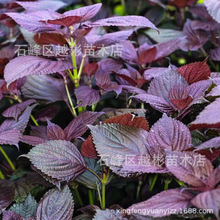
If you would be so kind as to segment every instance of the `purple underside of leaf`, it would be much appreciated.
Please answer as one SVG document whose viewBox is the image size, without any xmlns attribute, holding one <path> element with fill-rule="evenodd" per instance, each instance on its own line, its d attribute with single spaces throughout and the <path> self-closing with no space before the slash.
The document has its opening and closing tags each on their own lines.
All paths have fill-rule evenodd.
<svg viewBox="0 0 220 220">
<path fill-rule="evenodd" d="M 207 178 L 213 171 L 213 167 L 211 162 L 207 159 L 201 155 L 191 152 L 180 152 L 177 151 L 173 152 L 167 152 L 166 155 L 166 166 L 169 171 L 175 176 L 182 181 L 192 186 L 197 187 L 204 187 L 206 186 L 205 182 Z M 172 163 L 172 159 L 176 161 L 176 163 Z"/>
<path fill-rule="evenodd" d="M 4 211 L 3 214 L 3 219 L 6 220 L 25 220 L 25 218 L 24 218 L 18 214 L 12 211 Z"/>
<path fill-rule="evenodd" d="M 220 137 L 216 137 L 211 139 L 207 141 L 206 141 L 197 147 L 196 147 L 195 151 L 214 148 L 219 148 L 220 146 Z"/>
<path fill-rule="evenodd" d="M 83 17 L 80 20 L 80 22 L 83 22 L 89 20 L 95 16 L 99 11 L 101 9 L 102 5 L 101 3 L 97 3 L 99 4 L 95 4 L 88 6 L 82 7 L 77 9 L 68 11 L 63 14 L 65 16 L 78 16 Z"/>
<path fill-rule="evenodd" d="M 93 124 L 97 119 L 97 118 L 105 113 L 101 112 L 91 112 L 87 111 L 82 113 L 70 122 L 68 126 L 64 129 L 64 131 L 66 135 L 66 140 L 71 140 L 81 136 L 87 131 L 88 127 L 87 125 Z"/>
<path fill-rule="evenodd" d="M 220 47 L 217 48 L 213 50 L 211 50 L 211 59 L 215 61 L 220 61 Z"/>
<path fill-rule="evenodd" d="M 54 189 L 48 191 L 39 202 L 36 213 L 36 218 L 40 220 L 40 219 L 44 220 L 48 219 L 55 219 L 59 220 L 63 219 L 67 220 L 71 220 L 72 218 L 74 207 L 73 200 L 70 189 L 66 185 L 62 190 Z"/>
<path fill-rule="evenodd" d="M 23 110 L 25 110 L 26 107 L 34 103 L 35 102 L 37 101 L 35 100 L 32 99 L 25 101 L 21 103 L 16 104 L 10 107 L 1 114 L 5 117 L 12 118 L 14 118 L 16 121 L 20 115 L 21 114 Z"/>
<path fill-rule="evenodd" d="M 2 187 L 1 185 L 0 192 L 0 210 L 3 210 L 4 209 L 12 203 L 14 199 L 14 192 L 13 188 L 9 187 Z"/>
<path fill-rule="evenodd" d="M 219 128 L 220 126 L 219 114 L 220 102 L 220 98 L 219 98 L 214 101 L 214 102 L 210 104 L 197 116 L 196 120 L 191 123 L 190 125 L 190 129 L 193 130 L 197 129 L 198 128 Z"/>
<path fill-rule="evenodd" d="M 207 191 L 199 194 L 197 196 L 191 200 L 191 203 L 198 208 L 203 209 L 212 209 L 217 218 L 219 217 L 220 203 L 220 188 L 218 188 L 216 189 L 211 191 Z"/>
<path fill-rule="evenodd" d="M 89 106 L 98 103 L 101 97 L 100 96 L 99 91 L 91 88 L 87 86 L 81 86 L 75 89 L 75 93 L 77 100 L 77 106 L 80 107 Z"/>
<path fill-rule="evenodd" d="M 50 74 L 67 70 L 73 68 L 71 63 L 67 61 L 60 61 L 62 60 L 54 61 L 40 57 L 32 56 L 22 56 L 14 59 L 9 62 L 5 68 L 4 75 L 4 77 L 9 86 L 12 82 L 23 77 L 31 75 L 37 75 Z"/>
<path fill-rule="evenodd" d="M 134 156 L 143 154 L 144 155 L 148 154 L 148 150 L 146 145 L 146 141 L 147 131 L 139 128 L 130 127 L 124 126 L 118 124 L 110 123 L 111 124 L 106 124 L 94 126 L 89 126 L 92 134 L 93 140 L 95 147 L 101 158 L 113 171 L 119 175 L 124 176 L 131 171 L 122 171 L 123 165 L 127 156 L 132 155 Z"/>
<path fill-rule="evenodd" d="M 220 12 L 219 14 L 220 6 L 220 1 L 216 0 L 218 1 L 214 0 L 205 0 L 204 3 L 209 13 L 212 17 L 214 19 L 219 23 L 220 23 Z"/>
<path fill-rule="evenodd" d="M 150 68 L 144 71 L 144 79 L 148 80 L 149 81 L 156 77 L 161 76 L 159 75 L 163 74 L 163 72 L 167 70 L 167 68 L 161 67 L 154 67 Z"/>
<path fill-rule="evenodd" d="M 172 151 L 181 151 L 185 150 L 190 147 L 191 143 L 191 135 L 189 130 L 183 123 L 179 121 L 169 117 L 165 114 L 163 114 L 163 117 L 156 122 L 152 127 L 149 133 L 149 135 L 147 141 L 150 146 L 161 146 L 165 149 Z"/>
<path fill-rule="evenodd" d="M 83 158 L 78 150 L 75 145 L 70 142 L 61 140 L 52 140 L 54 141 L 49 141 L 45 143 L 37 145 L 36 147 L 32 148 L 30 152 L 26 155 L 30 160 L 35 167 L 48 176 L 61 182 L 69 181 L 75 179 L 79 175 L 85 171 L 86 165 Z"/>
<path fill-rule="evenodd" d="M 31 98 L 41 100 L 43 100 L 50 103 L 50 102 L 54 102 L 62 100 L 65 100 L 66 96 L 66 93 L 64 85 L 62 80 L 46 75 L 31 75 L 26 78 L 26 83 L 22 86 L 21 90 L 23 95 L 27 98 Z M 72 92 L 71 89 L 70 92 Z"/>
<path fill-rule="evenodd" d="M 44 0 L 45 1 L 35 2 L 24 2 L 16 1 L 16 3 L 23 7 L 25 9 L 29 12 L 33 11 L 44 10 L 49 8 L 50 10 L 55 11 L 67 5 L 66 4 L 66 3 L 60 1 Z"/>
<path fill-rule="evenodd" d="M 153 23 L 148 20 L 147 18 L 140 16 L 115 16 L 115 17 L 103 19 L 96 21 L 92 23 L 87 24 L 83 25 L 87 28 L 105 26 L 136 26 L 152 28 L 153 29 L 158 30 Z"/>
<path fill-rule="evenodd" d="M 220 96 L 220 85 L 218 85 L 212 89 L 206 96 Z"/>
<path fill-rule="evenodd" d="M 29 30 L 28 31 L 40 33 L 38 32 L 44 32 L 53 31 L 60 27 L 59 25 L 45 24 L 41 22 L 40 21 L 40 20 L 45 19 L 49 19 L 53 18 L 54 13 L 56 15 L 58 15 L 54 12 L 45 10 L 39 10 L 41 11 L 37 11 L 28 13 L 14 13 L 16 12 L 6 13 L 6 15 L 10 17 L 18 24 L 25 29 Z"/>
<path fill-rule="evenodd" d="M 53 123 L 48 120 L 47 121 L 47 135 L 50 140 L 65 140 L 65 134 L 63 129 L 59 126 Z"/>
<path fill-rule="evenodd" d="M 172 106 L 164 99 L 160 97 L 152 95 L 146 94 L 138 94 L 140 95 L 133 96 L 133 98 L 138 99 L 146 103 L 149 103 L 152 107 L 161 112 L 170 113 L 172 113 L 174 110 Z"/>
<path fill-rule="evenodd" d="M 176 211 L 175 215 L 176 214 L 185 208 L 187 208 L 191 199 L 193 198 L 193 195 L 185 191 L 181 192 L 181 190 L 177 189 L 173 189 L 165 191 L 164 191 L 143 202 L 138 203 L 133 205 L 128 208 L 127 209 L 128 212 L 136 209 L 140 210 L 142 215 L 148 216 L 159 217 L 170 215 L 169 211 L 168 213 L 163 210 L 170 209 L 175 209 Z"/>
<path fill-rule="evenodd" d="M 18 139 L 22 142 L 28 144 L 32 146 L 36 146 L 36 145 L 44 143 L 46 140 L 46 139 L 40 137 L 28 135 L 23 135 Z"/>
<path fill-rule="evenodd" d="M 127 40 L 129 36 L 133 33 L 133 30 L 129 30 L 125 31 L 120 31 L 112 33 L 108 33 L 101 37 L 92 44 L 97 47 L 102 47 L 103 45 L 107 46 L 113 44 L 120 43 L 122 41 Z"/>
<path fill-rule="evenodd" d="M 0 132 L 0 144 L 5 144 L 14 145 L 18 146 L 19 139 L 21 135 L 21 132 L 19 130 L 15 129 L 10 129 L 12 130 L 8 130 L 6 131 Z"/>
</svg>

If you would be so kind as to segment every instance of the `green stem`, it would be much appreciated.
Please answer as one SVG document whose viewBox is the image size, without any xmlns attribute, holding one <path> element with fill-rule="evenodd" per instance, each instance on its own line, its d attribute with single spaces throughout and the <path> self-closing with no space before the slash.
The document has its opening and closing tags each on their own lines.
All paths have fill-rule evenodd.
<svg viewBox="0 0 220 220">
<path fill-rule="evenodd" d="M 102 180 L 94 171 L 87 167 L 87 170 L 97 177 L 97 178 L 101 183 L 102 181 Z"/>
<path fill-rule="evenodd" d="M 77 198 L 80 204 L 80 206 L 83 206 L 83 203 L 81 197 L 77 188 L 74 188 L 76 195 Z"/>
<path fill-rule="evenodd" d="M 6 153 L 0 145 L 0 150 L 1 152 L 4 156 L 8 163 L 14 172 L 15 170 L 16 169 L 14 165 Z"/>
<path fill-rule="evenodd" d="M 140 196 L 140 192 L 141 188 L 143 182 L 140 180 L 139 180 L 137 189 L 136 198 L 138 200 Z"/>
<path fill-rule="evenodd" d="M 182 187 L 185 186 L 184 182 L 181 181 L 177 179 L 174 180 Z"/>
<path fill-rule="evenodd" d="M 106 175 L 104 172 L 103 176 L 102 185 L 102 210 L 105 210 L 106 209 L 105 198 L 105 193 L 106 179 Z"/>
<path fill-rule="evenodd" d="M 93 205 L 94 203 L 93 197 L 93 193 L 92 189 L 88 189 L 89 197 L 89 201 L 90 205 Z"/>
<path fill-rule="evenodd" d="M 168 179 L 165 181 L 164 190 L 168 190 L 169 184 L 171 183 L 172 179 Z"/>
<path fill-rule="evenodd" d="M 6 178 L 4 176 L 1 170 L 0 173 L 0 179 L 3 180 Z"/>
<path fill-rule="evenodd" d="M 158 177 L 158 173 L 157 175 L 156 173 L 152 181 L 151 185 L 149 189 L 149 191 L 152 191 L 154 187 Z"/>
<path fill-rule="evenodd" d="M 76 117 L 77 115 L 76 111 L 74 107 L 70 93 L 68 88 L 67 81 L 66 77 L 64 77 L 64 83 L 66 91 L 70 106 L 71 106 L 73 116 Z"/>
<path fill-rule="evenodd" d="M 83 68 L 86 56 L 87 55 L 83 55 L 82 60 L 80 66 L 80 67 L 77 78 L 78 80 L 78 81 L 75 86 L 76 86 L 76 89 L 79 85 L 79 80 L 80 80 Z"/>
<path fill-rule="evenodd" d="M 35 125 L 35 126 L 39 126 L 38 122 L 36 120 L 32 114 L 31 117 L 30 115 L 31 119 Z"/>
<path fill-rule="evenodd" d="M 100 207 L 102 207 L 102 200 L 99 187 L 97 183 L 97 190 L 100 204 Z"/>
</svg>

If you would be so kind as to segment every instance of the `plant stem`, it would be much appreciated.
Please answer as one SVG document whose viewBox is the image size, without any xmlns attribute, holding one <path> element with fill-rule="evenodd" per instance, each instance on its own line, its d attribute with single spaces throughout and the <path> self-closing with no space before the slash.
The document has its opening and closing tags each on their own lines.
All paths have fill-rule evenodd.
<svg viewBox="0 0 220 220">
<path fill-rule="evenodd" d="M 93 193 L 92 189 L 88 189 L 89 197 L 89 201 L 90 205 L 93 205 L 94 203 L 93 197 Z"/>
<path fill-rule="evenodd" d="M 157 175 L 156 173 L 152 181 L 151 185 L 149 189 L 149 191 L 152 191 L 154 187 L 158 177 L 158 173 Z"/>
<path fill-rule="evenodd" d="M 136 198 L 138 200 L 140 196 L 140 192 L 142 184 L 143 183 L 142 180 L 139 180 L 137 189 Z"/>
<path fill-rule="evenodd" d="M 164 190 L 167 190 L 169 186 L 170 182 L 171 184 L 172 179 L 166 179 L 164 187 Z"/>
<path fill-rule="evenodd" d="M 6 178 L 4 176 L 1 170 L 0 173 L 0 179 L 3 180 Z"/>
<path fill-rule="evenodd" d="M 4 150 L 0 145 L 0 150 L 1 152 L 4 156 L 8 163 L 14 172 L 15 170 L 16 169 L 14 165 Z"/>
<path fill-rule="evenodd" d="M 100 204 L 100 207 L 102 207 L 102 200 L 99 187 L 97 183 L 97 190 Z"/>
<path fill-rule="evenodd" d="M 78 82 L 75 84 L 76 88 L 79 86 L 79 80 L 80 80 L 83 68 L 86 56 L 87 55 L 83 55 L 82 60 L 80 66 L 80 67 L 77 78 Z"/>
<path fill-rule="evenodd" d="M 174 180 L 182 187 L 183 186 L 185 186 L 184 182 L 181 181 L 177 179 Z"/>
<path fill-rule="evenodd" d="M 39 126 L 38 122 L 36 120 L 33 115 L 30 115 L 30 116 L 32 120 L 35 125 L 35 126 Z"/>
<path fill-rule="evenodd" d="M 94 171 L 87 167 L 87 170 L 92 173 L 92 174 L 96 176 L 97 180 L 98 178 L 101 183 L 102 181 L 102 180 Z"/>
<path fill-rule="evenodd" d="M 80 204 L 80 206 L 83 206 L 83 203 L 81 197 L 77 188 L 74 188 L 77 198 Z"/>
<path fill-rule="evenodd" d="M 70 93 L 68 88 L 67 81 L 66 77 L 64 77 L 64 83 L 66 91 L 70 106 L 71 106 L 73 116 L 76 117 L 77 115 L 76 111 L 74 107 Z"/>
<path fill-rule="evenodd" d="M 105 210 L 106 206 L 105 201 L 105 191 L 106 179 L 106 175 L 104 172 L 103 176 L 102 185 L 102 210 Z"/>
</svg>

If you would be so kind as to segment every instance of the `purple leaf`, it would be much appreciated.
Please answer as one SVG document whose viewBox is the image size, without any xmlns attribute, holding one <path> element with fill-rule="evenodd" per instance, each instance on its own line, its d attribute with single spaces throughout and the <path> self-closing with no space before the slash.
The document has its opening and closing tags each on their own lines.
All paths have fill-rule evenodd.
<svg viewBox="0 0 220 220">
<path fill-rule="evenodd" d="M 28 76 L 25 83 L 22 87 L 21 90 L 23 95 L 27 98 L 31 98 L 41 100 L 43 100 L 50 103 L 50 102 L 54 102 L 62 100 L 65 100 L 66 96 L 66 93 L 64 85 L 62 80 L 54 78 L 50 76 L 44 75 L 31 75 L 33 76 Z"/>
<path fill-rule="evenodd" d="M 172 113 L 174 111 L 172 106 L 164 99 L 160 97 L 152 95 L 146 94 L 140 94 L 133 97 L 136 99 L 138 99 L 144 102 L 149 103 L 152 107 L 161 112 L 170 113 Z"/>
<path fill-rule="evenodd" d="M 92 23 L 87 24 L 83 25 L 87 28 L 91 28 L 103 26 L 138 26 L 151 28 L 155 30 L 158 30 L 153 23 L 148 20 L 147 18 L 140 16 L 116 16 L 114 17 L 108 18 L 99 20 Z"/>
<path fill-rule="evenodd" d="M 198 208 L 203 209 L 209 209 L 213 210 L 217 218 L 219 217 L 220 201 L 220 188 L 218 188 L 216 189 L 211 191 L 207 191 L 199 194 L 197 196 L 191 200 L 191 203 Z"/>
<path fill-rule="evenodd" d="M 34 32 L 45 32 L 52 31 L 56 30 L 59 26 L 57 25 L 45 24 L 41 22 L 40 21 L 40 20 L 45 19 L 50 19 L 54 17 L 52 16 L 57 16 L 57 13 L 51 11 L 45 10 L 39 10 L 41 11 L 37 11 L 28 13 L 16 13 L 12 12 L 10 13 L 6 13 L 6 15 L 10 17 L 18 24 L 29 31 Z"/>
<path fill-rule="evenodd" d="M 0 144 L 5 144 L 14 145 L 18 146 L 19 139 L 21 135 L 21 132 L 19 130 L 15 129 L 10 129 L 12 130 L 8 130 L 0 132 Z"/>
<path fill-rule="evenodd" d="M 128 172 L 121 172 L 122 167 L 125 160 L 128 155 L 142 155 L 140 154 L 146 155 L 148 152 L 146 144 L 147 131 L 143 130 L 143 129 L 125 126 L 119 124 L 111 123 L 109 124 L 105 124 L 94 126 L 89 126 L 92 134 L 94 144 L 97 151 L 101 158 L 105 163 L 108 166 L 116 173 L 123 176 Z"/>
<path fill-rule="evenodd" d="M 48 120 L 52 120 L 57 114 L 59 112 L 60 108 L 58 105 L 54 105 L 52 106 L 48 106 L 39 110 L 38 111 L 35 115 L 36 120 L 40 121 L 44 121 L 44 122 Z"/>
<path fill-rule="evenodd" d="M 135 48 L 131 42 L 129 41 L 125 41 L 121 43 L 120 44 L 122 48 L 121 58 L 127 62 L 131 64 L 137 64 L 138 62 L 138 56 Z"/>
<path fill-rule="evenodd" d="M 188 89 L 187 91 L 187 86 L 182 84 L 175 84 L 170 90 L 169 94 L 169 98 L 173 105 L 180 111 L 184 110 L 192 101 L 193 99 L 190 95 Z"/>
<path fill-rule="evenodd" d="M 97 47 L 102 47 L 103 45 L 108 46 L 114 44 L 116 44 L 128 39 L 128 37 L 134 32 L 131 30 L 128 30 L 124 31 L 119 31 L 111 33 L 104 34 L 103 36 L 102 36 L 92 44 Z"/>
<path fill-rule="evenodd" d="M 120 212 L 117 211 L 119 210 L 107 209 L 103 210 L 97 209 L 95 215 L 94 214 L 93 220 L 101 220 L 106 219 L 104 220 L 109 220 L 124 219 L 123 216 L 124 215 Z"/>
<path fill-rule="evenodd" d="M 85 171 L 86 165 L 83 158 L 78 150 L 75 145 L 70 142 L 61 140 L 55 140 L 40 144 L 30 150 L 30 152 L 26 155 L 30 160 L 35 167 L 48 176 L 60 182 L 73 180 L 79 175 Z"/>
<path fill-rule="evenodd" d="M 75 93 L 77 100 L 77 106 L 80 107 L 89 106 L 98 103 L 100 99 L 100 95 L 98 90 L 93 89 L 87 86 L 81 86 L 75 89 Z"/>
<path fill-rule="evenodd" d="M 220 125 L 219 114 L 220 102 L 220 98 L 219 98 L 214 101 L 214 102 L 210 104 L 197 116 L 195 121 L 193 121 L 190 125 L 190 130 L 194 130 L 200 128 L 218 128 Z"/>
<path fill-rule="evenodd" d="M 205 22 L 196 20 L 191 22 L 191 26 L 193 30 L 199 30 L 199 29 L 207 31 L 213 31 L 220 28 L 220 24 L 219 24 L 214 21 L 207 21 Z"/>
<path fill-rule="evenodd" d="M 13 188 L 9 187 L 5 187 L 1 186 L 0 191 L 0 210 L 3 210 L 4 209 L 12 203 L 14 199 L 14 192 Z"/>
<path fill-rule="evenodd" d="M 151 68 L 150 68 L 144 71 L 144 79 L 146 79 L 148 81 L 152 80 L 152 79 L 157 77 L 163 74 L 167 69 L 168 68 L 160 67 L 153 67 Z"/>
<path fill-rule="evenodd" d="M 37 208 L 36 215 L 36 219 L 39 220 L 47 220 L 51 219 L 62 220 L 70 220 L 72 219 L 73 211 L 74 207 L 73 200 L 70 189 L 66 185 L 62 190 L 54 189 L 48 191 L 43 197 L 39 203 Z"/>
<path fill-rule="evenodd" d="M 220 182 L 220 165 L 216 168 L 215 168 L 208 178 L 207 178 L 205 182 L 207 186 L 211 189 L 214 189 L 216 185 Z"/>
<path fill-rule="evenodd" d="M 207 34 L 205 31 L 199 30 L 193 30 L 192 24 L 190 20 L 188 18 L 184 26 L 184 30 L 183 30 L 186 37 L 186 39 L 182 38 L 178 39 L 180 40 L 179 46 L 182 50 L 186 51 L 191 50 L 197 50 L 201 47 L 207 42 L 208 38 Z"/>
<path fill-rule="evenodd" d="M 220 146 L 220 137 L 216 137 L 211 139 L 207 141 L 206 141 L 197 147 L 196 147 L 195 151 L 214 148 L 219 148 Z"/>
<path fill-rule="evenodd" d="M 148 136 L 147 143 L 151 146 L 156 146 L 154 147 L 160 146 L 170 151 L 183 151 L 190 147 L 191 143 L 191 135 L 189 130 L 183 123 L 179 121 L 169 117 L 165 114 L 163 114 L 163 117 L 156 122 L 152 127 L 150 131 Z"/>
<path fill-rule="evenodd" d="M 220 61 L 220 47 L 217 48 L 210 51 L 212 52 L 210 53 L 211 55 L 211 59 L 215 61 Z"/>
<path fill-rule="evenodd" d="M 98 65 L 99 67 L 97 71 L 102 71 L 109 74 L 113 72 L 118 72 L 116 71 L 120 70 L 123 65 L 121 63 L 109 58 L 105 59 L 104 59 L 98 62 Z"/>
<path fill-rule="evenodd" d="M 64 131 L 66 135 L 66 140 L 71 140 L 81 136 L 85 133 L 88 128 L 87 125 L 93 124 L 99 116 L 103 114 L 103 112 L 91 112 L 87 111 L 89 112 L 84 112 L 82 113 L 70 122 L 68 126 L 64 129 Z"/>
<path fill-rule="evenodd" d="M 65 140 L 65 134 L 63 129 L 59 126 L 53 123 L 48 120 L 47 121 L 47 135 L 50 140 Z"/>
<path fill-rule="evenodd" d="M 12 211 L 4 211 L 3 214 L 3 220 L 25 220 L 25 218 L 24 218 L 18 214 Z"/>
<path fill-rule="evenodd" d="M 8 85 L 14 81 L 23 77 L 31 75 L 35 75 L 50 74 L 67 70 L 72 68 L 72 64 L 70 62 L 66 61 L 58 60 L 59 61 L 54 61 L 47 59 L 39 57 L 33 56 L 22 56 L 16 58 L 12 60 L 6 65 L 4 73 L 4 77 Z"/>
<path fill-rule="evenodd" d="M 68 11 L 64 13 L 64 16 L 76 16 L 83 17 L 80 20 L 80 22 L 83 22 L 89 20 L 95 16 L 99 11 L 101 9 L 102 5 L 101 3 L 97 3 L 99 4 L 94 4 L 90 6 L 87 6 L 83 7 L 73 10 Z"/>
<path fill-rule="evenodd" d="M 148 94 L 160 97 L 164 99 L 168 102 L 170 102 L 169 97 L 169 92 L 170 90 L 174 85 L 180 83 L 178 84 L 188 85 L 186 81 L 184 79 L 176 70 L 171 67 L 169 67 L 164 73 L 157 77 L 153 79 L 151 83 L 147 92 Z"/>
<path fill-rule="evenodd" d="M 169 209 L 176 210 L 176 212 L 172 214 L 176 214 L 186 208 L 187 208 L 193 196 L 189 193 L 185 191 L 181 192 L 181 190 L 177 189 L 172 189 L 170 190 L 164 191 L 160 193 L 159 193 L 147 200 L 146 201 L 135 204 L 126 209 L 129 213 L 129 209 L 131 212 L 133 208 L 135 210 L 140 210 L 142 215 L 148 216 L 159 217 L 170 215 L 172 213 L 166 212 L 163 210 Z M 162 210 L 159 213 L 158 210 Z"/>
<path fill-rule="evenodd" d="M 50 9 L 52 11 L 56 11 L 61 8 L 67 5 L 64 2 L 60 1 L 44 0 L 45 1 L 35 2 L 24 2 L 16 1 L 16 3 L 23 7 L 26 11 L 31 12 L 43 10 Z"/>
<path fill-rule="evenodd" d="M 128 91 L 128 92 L 133 94 L 134 93 L 142 94 L 146 94 L 146 91 L 143 90 L 133 86 L 123 85 L 122 84 L 122 89 Z"/>
<path fill-rule="evenodd" d="M 214 0 L 205 0 L 204 3 L 209 13 L 212 17 L 214 19 L 219 23 L 220 23 L 220 12 L 219 14 L 220 8 L 220 2 L 217 0 L 218 1 Z"/>
<path fill-rule="evenodd" d="M 190 85 L 191 86 L 188 86 L 187 90 L 188 90 L 191 97 L 195 99 L 196 98 L 198 98 L 204 95 L 205 95 L 206 90 L 208 90 L 208 89 L 211 85 L 212 81 L 211 83 L 211 80 L 203 80 L 199 81 Z"/>
<path fill-rule="evenodd" d="M 22 142 L 28 144 L 32 146 L 36 146 L 36 145 L 44 143 L 46 140 L 43 138 L 35 136 L 25 135 L 23 135 L 18 139 Z"/>
<path fill-rule="evenodd" d="M 205 182 L 208 176 L 212 173 L 213 169 L 212 163 L 204 156 L 191 152 L 181 152 L 175 151 L 177 152 L 167 152 L 166 157 L 166 166 L 169 171 L 180 180 L 192 186 L 197 187 L 201 187 L 201 188 L 206 186 Z"/>
<path fill-rule="evenodd" d="M 36 102 L 35 100 L 31 99 L 26 101 L 25 101 L 21 103 L 16 104 L 10 107 L 1 114 L 5 117 L 12 118 L 14 118 L 16 121 L 22 112 L 23 111 L 24 111 L 26 107 L 34 103 L 35 102 Z"/>
</svg>

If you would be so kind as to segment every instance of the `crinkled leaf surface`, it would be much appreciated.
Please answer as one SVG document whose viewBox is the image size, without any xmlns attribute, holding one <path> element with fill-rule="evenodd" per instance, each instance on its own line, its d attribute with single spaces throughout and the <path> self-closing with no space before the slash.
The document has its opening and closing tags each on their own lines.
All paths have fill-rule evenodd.
<svg viewBox="0 0 220 220">
<path fill-rule="evenodd" d="M 140 210 L 142 215 L 146 215 L 156 217 L 160 217 L 168 215 L 170 215 L 170 213 L 161 211 L 162 212 L 158 212 L 158 210 L 173 209 L 175 209 L 177 213 L 176 214 L 185 208 L 187 208 L 193 196 L 189 193 L 185 191 L 181 192 L 181 190 L 177 189 L 171 189 L 157 194 L 149 199 L 143 202 L 138 203 L 133 205 L 126 209 L 128 210 L 128 211 L 132 209 L 136 209 Z"/>
<path fill-rule="evenodd" d="M 220 137 L 216 137 L 209 140 L 204 142 L 200 145 L 197 147 L 196 146 L 196 150 L 195 151 L 214 148 L 219 148 L 220 146 Z"/>
<path fill-rule="evenodd" d="M 106 164 L 108 166 L 115 172 L 120 175 L 124 175 L 120 171 L 127 155 L 136 155 L 145 154 L 148 152 L 146 144 L 146 139 L 147 131 L 143 130 L 143 129 L 124 126 L 117 124 L 112 123 L 108 124 L 104 124 L 95 126 L 88 126 L 91 130 L 92 135 L 94 144 L 97 151 L 101 158 Z"/>
<path fill-rule="evenodd" d="M 1 185 L 0 192 L 0 210 L 4 209 L 5 208 L 10 205 L 13 201 L 14 197 L 14 192 L 13 188 L 9 187 L 2 187 Z"/>
<path fill-rule="evenodd" d="M 50 102 L 54 102 L 58 101 L 63 100 L 66 98 L 66 94 L 64 85 L 62 80 L 54 78 L 50 76 L 46 75 L 31 75 L 26 78 L 26 83 L 22 86 L 21 90 L 23 95 L 27 98 L 31 98 L 41 100 L 43 100 L 50 103 Z"/>
<path fill-rule="evenodd" d="M 47 128 L 47 135 L 50 140 L 65 140 L 65 135 L 64 131 L 60 126 L 53 123 L 48 120 L 47 123 L 48 123 Z"/>
<path fill-rule="evenodd" d="M 166 157 L 166 166 L 169 171 L 175 176 L 182 181 L 192 186 L 197 187 L 205 187 L 205 181 L 208 176 L 212 173 L 213 169 L 212 163 L 207 159 L 196 153 L 190 152 L 179 152 L 175 151 L 177 152 L 167 152 Z M 177 162 L 172 163 L 172 159 Z"/>
<path fill-rule="evenodd" d="M 64 129 L 64 131 L 66 135 L 66 140 L 70 140 L 79 137 L 85 133 L 88 128 L 87 125 L 92 124 L 94 123 L 99 116 L 103 114 L 103 112 L 91 112 L 87 111 L 82 113 L 70 122 L 68 126 Z"/>
<path fill-rule="evenodd" d="M 81 86 L 75 89 L 75 93 L 77 100 L 78 105 L 77 106 L 81 107 L 85 106 L 89 105 L 88 106 L 92 105 L 96 103 L 100 100 L 100 96 L 99 91 L 91 88 L 87 86 Z"/>
<path fill-rule="evenodd" d="M 220 23 L 220 1 L 218 0 L 204 0 L 204 3 L 209 13 L 212 17 L 213 18 L 219 23 Z"/>
<path fill-rule="evenodd" d="M 74 206 L 73 199 L 71 193 L 71 192 L 68 186 L 65 186 L 62 190 L 54 189 L 48 191 L 43 197 L 39 203 L 37 209 L 36 216 L 36 220 L 50 220 L 54 219 L 59 220 L 71 220 L 72 218 Z"/>
<path fill-rule="evenodd" d="M 220 203 L 220 188 L 218 188 L 216 189 L 211 191 L 207 191 L 199 194 L 194 198 L 191 201 L 192 204 L 198 208 L 203 209 L 212 209 L 217 218 L 219 217 Z"/>
<path fill-rule="evenodd" d="M 26 76 L 33 75 L 41 75 L 50 74 L 67 70 L 72 68 L 72 64 L 70 63 L 71 62 L 58 60 L 59 61 L 54 61 L 47 59 L 35 56 L 20 56 L 10 61 L 5 68 L 4 75 L 5 81 L 9 84 L 16 80 Z"/>
<path fill-rule="evenodd" d="M 20 115 L 21 114 L 23 110 L 25 110 L 26 107 L 34 103 L 35 102 L 36 102 L 35 100 L 31 99 L 26 101 L 25 101 L 21 103 L 16 104 L 10 107 L 1 114 L 5 117 L 12 118 L 14 118 L 16 121 Z"/>
<path fill-rule="evenodd" d="M 170 117 L 169 117 L 165 114 L 163 114 L 163 117 L 156 122 L 152 127 L 150 131 L 148 136 L 147 141 L 150 146 L 161 146 L 165 149 L 172 151 L 183 151 L 190 147 L 191 143 L 191 135 L 189 129 L 181 122 Z"/>
<path fill-rule="evenodd" d="M 178 67 L 178 72 L 186 79 L 189 84 L 191 84 L 197 82 L 201 80 L 205 80 L 209 78 L 211 73 L 211 72 L 208 65 L 207 64 L 205 59 L 203 62 L 198 62 L 187 64 L 179 68 Z"/>
<path fill-rule="evenodd" d="M 117 16 L 109 18 L 99 20 L 92 23 L 86 24 L 85 26 L 89 28 L 93 27 L 108 26 L 135 26 L 146 27 L 151 28 L 157 30 L 157 29 L 154 24 L 147 19 L 147 18 L 140 16 Z"/>
<path fill-rule="evenodd" d="M 60 140 L 52 140 L 54 141 L 49 141 L 45 143 L 37 145 L 36 147 L 32 148 L 30 152 L 26 155 L 30 160 L 35 167 L 48 176 L 57 180 L 60 182 L 73 180 L 79 175 L 85 171 L 86 165 L 83 158 L 78 150 L 75 145 L 68 141 Z"/>
</svg>

